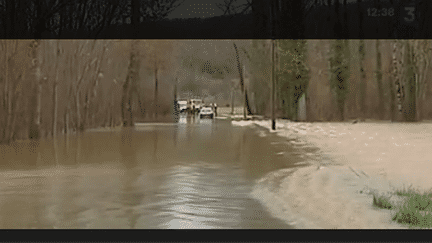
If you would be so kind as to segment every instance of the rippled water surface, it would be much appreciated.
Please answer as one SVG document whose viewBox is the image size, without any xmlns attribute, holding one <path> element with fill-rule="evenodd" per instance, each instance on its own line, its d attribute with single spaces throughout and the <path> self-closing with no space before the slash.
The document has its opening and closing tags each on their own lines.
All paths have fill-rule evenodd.
<svg viewBox="0 0 432 243">
<path fill-rule="evenodd" d="M 257 200 L 253 199 L 250 194 L 253 186 L 259 178 L 271 171 L 292 166 L 302 161 L 301 153 L 282 140 L 275 143 L 274 137 L 268 136 L 258 129 L 234 127 L 226 120 L 201 119 L 182 116 L 178 124 L 139 124 L 133 129 L 98 129 L 89 131 L 82 134 L 65 136 L 52 140 L 17 142 L 8 146 L 4 145 L 0 146 L 1 169 L 0 174 L 0 228 L 101 228 L 105 229 L 140 228 L 176 229 L 185 228 L 269 228 L 280 229 L 292 227 L 271 216 Z"/>
</svg>

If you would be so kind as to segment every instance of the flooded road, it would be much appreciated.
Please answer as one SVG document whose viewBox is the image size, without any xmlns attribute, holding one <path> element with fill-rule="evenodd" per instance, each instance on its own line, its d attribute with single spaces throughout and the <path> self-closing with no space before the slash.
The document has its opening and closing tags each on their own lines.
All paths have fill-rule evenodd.
<svg viewBox="0 0 432 243">
<path fill-rule="evenodd" d="M 137 124 L 135 128 L 125 129 L 94 129 L 81 134 L 60 137 L 54 140 L 24 141 L 0 146 L 0 229 L 36 229 L 40 228 L 77 229 L 209 229 L 213 228 L 236 229 L 288 229 L 293 227 L 271 216 L 259 202 L 251 197 L 251 190 L 257 180 L 273 170 L 292 167 L 303 160 L 301 153 L 284 140 L 276 141 L 273 134 L 264 135 L 262 130 L 244 127 L 234 127 L 226 120 L 181 117 L 177 124 Z"/>
</svg>

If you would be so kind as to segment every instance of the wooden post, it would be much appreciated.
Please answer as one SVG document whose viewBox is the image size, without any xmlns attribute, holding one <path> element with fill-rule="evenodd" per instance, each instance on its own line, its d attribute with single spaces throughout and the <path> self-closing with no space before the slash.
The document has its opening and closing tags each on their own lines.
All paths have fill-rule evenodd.
<svg viewBox="0 0 432 243">
<path fill-rule="evenodd" d="M 275 101 L 275 77 L 274 72 L 275 74 L 274 56 L 274 39 L 272 39 L 272 74 L 271 97 L 271 114 L 272 126 L 272 130 L 275 130 L 276 125 L 275 122 L 275 109 L 274 111 Z"/>
<path fill-rule="evenodd" d="M 155 69 L 155 84 L 154 97 L 154 101 L 155 107 L 154 105 L 155 113 L 155 118 L 157 122 L 158 120 L 158 88 L 157 71 L 157 66 Z"/>
<path fill-rule="evenodd" d="M 231 92 L 231 115 L 234 115 L 234 95 L 235 89 L 234 91 L 234 87 L 233 85 Z"/>
<path fill-rule="evenodd" d="M 246 86 L 245 79 L 243 79 L 243 100 L 244 100 L 243 115 L 245 120 L 247 119 L 247 115 L 246 117 L 247 114 L 246 111 L 247 107 L 246 90 Z M 244 64 L 243 66 L 243 75 L 242 75 L 243 77 L 240 78 L 243 78 L 244 76 L 244 68 L 245 70 Z"/>
</svg>

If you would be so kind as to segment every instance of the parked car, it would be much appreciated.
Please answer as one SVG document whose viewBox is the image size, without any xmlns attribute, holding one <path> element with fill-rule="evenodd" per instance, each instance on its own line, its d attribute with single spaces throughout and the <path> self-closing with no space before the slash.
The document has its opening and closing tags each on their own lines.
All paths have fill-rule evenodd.
<svg viewBox="0 0 432 243">
<path fill-rule="evenodd" d="M 193 112 L 191 113 L 197 114 L 195 113 L 199 112 L 203 102 L 202 99 L 191 99 L 189 100 L 189 104 L 190 110 Z"/>
<path fill-rule="evenodd" d="M 181 100 L 183 101 L 178 101 L 179 107 L 179 111 L 181 112 L 185 112 L 187 109 L 187 101 L 185 101 Z"/>
<path fill-rule="evenodd" d="M 203 107 L 200 111 L 199 115 L 201 119 L 202 118 L 207 117 L 213 118 L 214 116 L 214 112 L 211 107 Z"/>
</svg>

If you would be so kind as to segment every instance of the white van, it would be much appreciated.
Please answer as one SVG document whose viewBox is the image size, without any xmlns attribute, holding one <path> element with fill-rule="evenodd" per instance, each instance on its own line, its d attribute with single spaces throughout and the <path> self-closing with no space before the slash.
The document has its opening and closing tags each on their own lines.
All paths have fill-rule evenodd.
<svg viewBox="0 0 432 243">
<path fill-rule="evenodd" d="M 178 101 L 179 109 L 180 112 L 183 112 L 187 110 L 187 101 L 183 100 L 179 100 L 181 101 Z"/>
<path fill-rule="evenodd" d="M 200 110 L 201 108 L 201 106 L 203 103 L 202 99 L 191 99 L 190 102 L 190 106 L 191 108 L 195 107 L 195 111 L 193 112 L 196 112 Z"/>
</svg>

